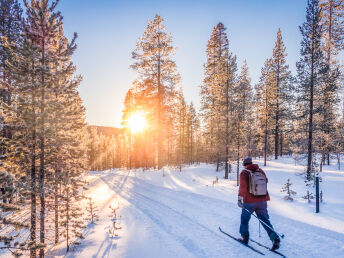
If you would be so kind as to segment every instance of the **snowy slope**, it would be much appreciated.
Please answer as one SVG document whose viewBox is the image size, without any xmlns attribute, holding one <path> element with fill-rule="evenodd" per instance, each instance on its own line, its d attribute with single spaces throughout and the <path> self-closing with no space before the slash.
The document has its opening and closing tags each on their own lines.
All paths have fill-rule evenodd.
<svg viewBox="0 0 344 258">
<path fill-rule="evenodd" d="M 96 224 L 88 227 L 85 231 L 85 238 L 80 245 L 66 255 L 63 244 L 50 250 L 49 254 L 58 257 L 148 257 L 257 257 L 261 256 L 218 232 L 218 226 L 239 237 L 240 209 L 236 206 L 237 197 L 236 174 L 231 174 L 230 180 L 223 180 L 223 172 L 216 173 L 213 166 L 207 165 L 185 167 L 182 172 L 166 169 L 162 171 L 117 171 L 91 172 L 89 176 L 90 188 L 89 193 L 98 204 L 100 217 Z M 295 172 L 303 172 L 303 166 L 295 166 L 293 159 L 285 158 L 278 161 L 270 161 L 265 170 L 269 178 L 269 191 L 272 199 L 269 203 L 269 211 L 272 223 L 277 231 L 285 234 L 280 251 L 288 257 L 344 257 L 344 172 L 338 172 L 335 167 L 325 167 L 326 172 L 322 173 L 323 180 L 321 187 L 324 193 L 324 202 L 321 206 L 321 213 L 316 215 L 314 202 L 309 204 L 302 197 L 310 187 L 306 188 L 302 177 Z M 121 217 L 117 226 L 122 227 L 117 232 L 118 236 L 113 238 L 108 235 L 111 224 L 109 205 L 120 208 L 118 213 Z M 293 202 L 284 201 L 280 189 L 289 177 L 293 184 L 292 189 L 298 193 Z M 258 233 L 258 222 L 252 217 L 250 225 L 251 237 L 264 244 L 271 245 L 265 232 Z M 276 255 L 251 243 L 258 249 L 266 253 L 266 257 L 279 257 Z M 217 175 L 220 183 L 211 186 Z"/>
</svg>

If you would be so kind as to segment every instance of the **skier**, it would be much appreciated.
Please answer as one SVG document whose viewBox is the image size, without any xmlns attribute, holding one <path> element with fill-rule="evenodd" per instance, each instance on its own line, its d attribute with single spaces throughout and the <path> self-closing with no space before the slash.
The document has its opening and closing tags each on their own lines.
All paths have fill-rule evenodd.
<svg viewBox="0 0 344 258">
<path fill-rule="evenodd" d="M 246 157 L 243 161 L 243 165 L 245 168 L 240 174 L 240 183 L 238 197 L 238 206 L 242 209 L 240 231 L 242 238 L 238 239 L 247 245 L 249 240 L 249 221 L 253 212 L 255 212 L 257 216 L 263 223 L 261 223 L 273 243 L 272 250 L 278 249 L 280 245 L 280 239 L 278 235 L 273 231 L 273 227 L 270 222 L 268 213 L 267 208 L 267 203 L 270 199 L 269 195 L 267 191 L 267 184 L 268 180 L 263 170 L 256 164 L 252 164 L 252 157 Z"/>
</svg>

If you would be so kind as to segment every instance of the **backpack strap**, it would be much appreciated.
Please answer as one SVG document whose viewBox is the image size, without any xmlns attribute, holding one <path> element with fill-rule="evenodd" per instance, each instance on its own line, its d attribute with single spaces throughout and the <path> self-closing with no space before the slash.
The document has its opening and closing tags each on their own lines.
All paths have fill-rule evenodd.
<svg viewBox="0 0 344 258">
<path fill-rule="evenodd" d="M 249 172 L 250 175 L 253 171 L 250 170 L 245 168 L 245 169 L 242 170 Z"/>
</svg>

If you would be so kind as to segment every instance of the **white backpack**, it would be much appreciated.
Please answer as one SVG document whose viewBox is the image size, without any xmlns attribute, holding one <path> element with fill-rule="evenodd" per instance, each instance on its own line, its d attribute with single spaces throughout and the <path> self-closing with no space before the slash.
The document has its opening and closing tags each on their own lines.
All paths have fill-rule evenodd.
<svg viewBox="0 0 344 258">
<path fill-rule="evenodd" d="M 249 191 L 252 195 L 257 196 L 263 196 L 267 195 L 267 180 L 264 174 L 260 172 L 260 170 L 253 171 L 246 169 L 245 169 L 248 173 L 249 171 Z"/>
</svg>

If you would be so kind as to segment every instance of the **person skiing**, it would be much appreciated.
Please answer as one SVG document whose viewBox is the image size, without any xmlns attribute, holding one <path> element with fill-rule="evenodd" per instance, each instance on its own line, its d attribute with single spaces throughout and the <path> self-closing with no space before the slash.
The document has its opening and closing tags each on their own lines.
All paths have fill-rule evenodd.
<svg viewBox="0 0 344 258">
<path fill-rule="evenodd" d="M 238 196 L 238 206 L 242 208 L 240 229 L 240 233 L 243 238 L 238 239 L 245 244 L 248 244 L 249 238 L 249 221 L 253 212 L 255 212 L 257 216 L 263 223 L 261 223 L 273 243 L 272 250 L 277 250 L 280 246 L 280 239 L 278 235 L 274 232 L 273 227 L 270 222 L 268 213 L 267 208 L 267 203 L 270 199 L 269 194 L 267 191 L 267 184 L 268 180 L 265 173 L 257 164 L 252 164 L 252 157 L 246 157 L 243 161 L 243 165 L 245 169 L 242 170 L 240 174 L 240 180 Z"/>
</svg>

